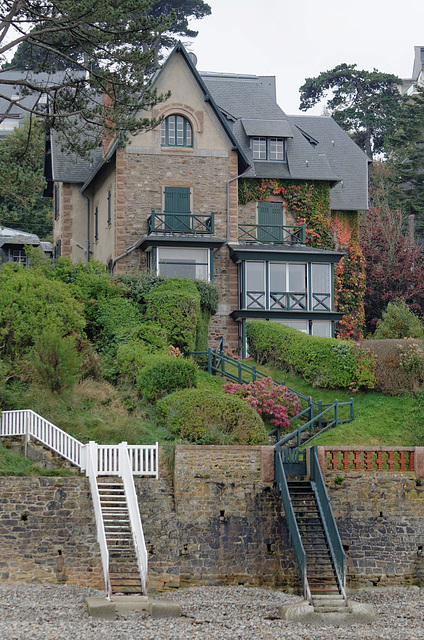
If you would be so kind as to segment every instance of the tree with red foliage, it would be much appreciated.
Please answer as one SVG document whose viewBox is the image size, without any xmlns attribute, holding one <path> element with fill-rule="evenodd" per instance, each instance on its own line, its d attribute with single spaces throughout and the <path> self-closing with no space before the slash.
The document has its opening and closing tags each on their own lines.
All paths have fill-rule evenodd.
<svg viewBox="0 0 424 640">
<path fill-rule="evenodd" d="M 402 212 L 381 208 L 371 208 L 362 221 L 361 228 L 360 242 L 366 264 L 366 287 L 364 300 L 365 310 L 366 331 L 373 332 L 376 324 L 389 302 L 402 299 L 417 316 L 424 316 L 424 257 L 418 245 L 408 236 Z"/>
</svg>

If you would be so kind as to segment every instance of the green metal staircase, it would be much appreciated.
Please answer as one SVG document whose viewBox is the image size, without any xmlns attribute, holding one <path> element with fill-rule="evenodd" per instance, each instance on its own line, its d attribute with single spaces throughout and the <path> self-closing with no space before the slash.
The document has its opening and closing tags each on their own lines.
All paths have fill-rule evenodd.
<svg viewBox="0 0 424 640">
<path fill-rule="evenodd" d="M 314 606 L 315 612 L 348 612 L 349 608 L 345 590 L 345 555 L 318 462 L 316 447 L 310 448 L 310 463 L 309 467 L 310 477 L 306 478 L 306 451 L 281 449 L 277 446 L 275 454 L 275 479 L 276 489 L 282 499 L 292 545 L 295 552 L 305 599 Z"/>
</svg>

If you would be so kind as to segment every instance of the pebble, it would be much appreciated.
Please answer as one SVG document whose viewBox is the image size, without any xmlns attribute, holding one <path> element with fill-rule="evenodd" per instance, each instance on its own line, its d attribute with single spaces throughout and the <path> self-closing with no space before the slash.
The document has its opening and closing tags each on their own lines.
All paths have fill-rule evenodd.
<svg viewBox="0 0 424 640">
<path fill-rule="evenodd" d="M 113 622 L 89 618 L 84 600 L 88 596 L 103 596 L 103 592 L 77 586 L 12 583 L 0 583 L 0 640 L 131 640 L 245 640 L 346 640 L 424 640 L 424 591 L 417 587 L 363 590 L 355 592 L 353 599 L 374 605 L 378 617 L 373 624 L 355 624 L 348 626 L 323 625 L 312 627 L 299 622 L 283 621 L 278 614 L 278 606 L 302 600 L 301 598 L 278 591 L 238 586 L 194 587 L 173 592 L 157 594 L 155 598 L 180 602 L 182 606 L 182 617 L 175 619 L 151 619 L 135 613 L 118 614 Z"/>
</svg>

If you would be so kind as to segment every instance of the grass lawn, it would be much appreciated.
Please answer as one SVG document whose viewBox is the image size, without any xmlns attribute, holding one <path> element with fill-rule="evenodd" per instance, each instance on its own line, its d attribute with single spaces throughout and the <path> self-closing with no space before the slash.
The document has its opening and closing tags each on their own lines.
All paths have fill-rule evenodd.
<svg viewBox="0 0 424 640">
<path fill-rule="evenodd" d="M 341 425 L 319 436 L 312 441 L 315 445 L 366 446 L 424 446 L 424 393 L 415 397 L 411 395 L 391 396 L 372 391 L 360 391 L 354 395 L 354 406 L 355 418 L 353 422 Z M 331 390 L 314 388 L 302 379 L 287 375 L 273 367 L 258 366 L 259 370 L 270 375 L 307 396 L 311 396 L 315 401 L 332 402 L 337 398 L 341 402 L 347 402 L 352 395 L 342 390 Z"/>
</svg>

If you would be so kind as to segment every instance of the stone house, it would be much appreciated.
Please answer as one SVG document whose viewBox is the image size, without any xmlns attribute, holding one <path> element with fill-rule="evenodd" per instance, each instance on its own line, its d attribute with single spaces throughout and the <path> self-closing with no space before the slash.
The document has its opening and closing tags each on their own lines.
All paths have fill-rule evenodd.
<svg viewBox="0 0 424 640">
<path fill-rule="evenodd" d="M 210 325 L 211 345 L 223 334 L 225 347 L 234 350 L 244 345 L 244 323 L 252 318 L 283 322 L 313 335 L 332 336 L 346 309 L 336 307 L 335 283 L 337 267 L 355 236 L 358 211 L 367 209 L 367 157 L 330 117 L 287 116 L 277 104 L 275 77 L 198 72 L 191 55 L 178 43 L 153 81 L 159 93 L 171 92 L 168 98 L 154 107 L 151 115 L 164 118 L 158 128 L 135 135 L 124 149 L 106 140 L 91 162 L 63 154 L 53 134 L 50 143 L 50 163 L 46 163 L 54 200 L 54 225 L 53 238 L 55 255 L 69 256 L 72 261 L 95 259 L 108 265 L 114 274 L 129 269 L 147 269 L 163 274 L 216 281 L 220 291 L 220 306 Z"/>
</svg>

